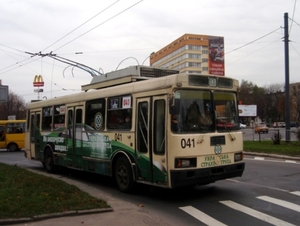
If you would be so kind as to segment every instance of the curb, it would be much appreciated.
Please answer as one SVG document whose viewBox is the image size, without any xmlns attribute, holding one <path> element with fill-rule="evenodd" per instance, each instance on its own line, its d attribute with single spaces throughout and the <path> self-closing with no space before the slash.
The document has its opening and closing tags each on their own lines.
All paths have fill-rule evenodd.
<svg viewBox="0 0 300 226">
<path fill-rule="evenodd" d="M 80 210 L 69 211 L 65 212 L 55 213 L 46 214 L 35 216 L 31 218 L 26 218 L 6 219 L 0 219 L 0 225 L 20 224 L 21 223 L 35 222 L 38 221 L 52 218 L 56 218 L 68 216 L 83 215 L 87 214 L 102 213 L 111 212 L 114 210 L 111 208 L 102 208 L 104 209 L 100 209 Z"/>
<path fill-rule="evenodd" d="M 244 151 L 243 154 L 246 155 L 255 156 L 268 157 L 280 159 L 289 160 L 296 160 L 300 161 L 300 157 L 295 157 L 283 155 L 270 154 L 266 153 L 249 152 L 248 152 Z"/>
</svg>

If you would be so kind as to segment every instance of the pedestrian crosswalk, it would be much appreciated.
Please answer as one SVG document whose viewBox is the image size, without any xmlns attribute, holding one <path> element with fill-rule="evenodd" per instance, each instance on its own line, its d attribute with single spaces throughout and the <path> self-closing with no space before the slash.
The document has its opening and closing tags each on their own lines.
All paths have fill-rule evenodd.
<svg viewBox="0 0 300 226">
<path fill-rule="evenodd" d="M 231 208 L 249 215 L 256 218 L 274 225 L 291 226 L 293 226 L 293 224 L 289 224 L 289 223 L 263 213 L 255 210 L 251 208 L 241 205 L 232 201 L 221 201 L 221 203 Z"/>
<path fill-rule="evenodd" d="M 187 206 L 183 207 L 180 207 L 180 209 L 184 211 L 200 221 L 208 225 L 221 226 L 226 226 L 226 224 L 224 224 L 221 222 L 220 222 L 206 214 L 191 206 Z"/>
<path fill-rule="evenodd" d="M 293 192 L 289 192 L 292 194 L 300 196 L 300 191 L 295 191 Z"/>
<path fill-rule="evenodd" d="M 224 200 L 218 202 L 227 207 L 260 220 L 266 222 L 266 225 L 271 224 L 271 225 L 286 226 L 291 226 L 296 225 L 286 221 L 259 211 L 244 205 L 238 203 L 231 200 Z M 192 206 L 184 206 L 178 208 L 200 221 L 204 224 L 211 226 L 223 226 L 227 225 L 216 219 L 214 219 L 213 216 L 210 216 L 198 209 Z M 255 199 L 261 200 L 270 204 L 273 204 L 280 207 L 285 208 L 292 211 L 299 212 L 300 214 L 300 205 L 291 202 L 268 196 L 259 196 Z M 300 191 L 289 192 L 291 195 L 300 196 Z M 300 221 L 299 220 L 299 224 L 295 224 L 300 225 Z"/>
<path fill-rule="evenodd" d="M 274 198 L 266 196 L 261 196 L 257 197 L 257 198 L 271 203 L 276 204 L 281 206 L 295 211 L 300 212 L 300 206 L 289 202 Z"/>
</svg>

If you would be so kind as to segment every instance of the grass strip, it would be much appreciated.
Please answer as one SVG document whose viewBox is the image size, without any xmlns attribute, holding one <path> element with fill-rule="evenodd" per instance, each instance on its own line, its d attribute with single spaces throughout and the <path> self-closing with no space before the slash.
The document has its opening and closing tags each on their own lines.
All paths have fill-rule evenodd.
<svg viewBox="0 0 300 226">
<path fill-rule="evenodd" d="M 244 151 L 249 152 L 265 153 L 269 154 L 284 155 L 295 157 L 300 157 L 300 142 L 298 141 L 291 141 L 289 142 L 281 141 L 280 144 L 274 144 L 272 140 L 264 140 L 262 141 L 245 141 L 243 142 L 244 146 Z"/>
<path fill-rule="evenodd" d="M 0 163 L 0 219 L 21 218 L 32 217 L 38 215 L 63 212 L 68 211 L 107 208 L 111 207 L 104 201 L 96 198 L 84 192 L 75 186 L 56 179 L 31 172 L 23 168 L 17 166 L 13 166 Z"/>
</svg>

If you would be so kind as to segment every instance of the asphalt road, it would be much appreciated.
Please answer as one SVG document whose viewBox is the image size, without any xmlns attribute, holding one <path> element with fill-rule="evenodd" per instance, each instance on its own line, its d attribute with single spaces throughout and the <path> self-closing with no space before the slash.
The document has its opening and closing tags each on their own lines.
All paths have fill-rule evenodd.
<svg viewBox="0 0 300 226">
<path fill-rule="evenodd" d="M 246 156 L 245 160 L 246 164 L 246 168 L 243 177 L 220 181 L 209 185 L 175 190 L 168 190 L 156 188 L 152 188 L 148 186 L 139 186 L 135 194 L 130 195 L 119 192 L 111 179 L 106 177 L 69 170 L 64 170 L 60 173 L 61 177 L 65 177 L 82 182 L 99 190 L 111 194 L 114 198 L 123 200 L 138 205 L 143 205 L 143 210 L 158 213 L 171 221 L 170 225 L 241 225 L 245 226 L 256 225 L 300 225 L 300 160 L 287 160 L 257 157 L 253 156 Z M 41 163 L 32 161 L 25 159 L 22 152 L 12 152 L 0 151 L 0 161 L 8 164 L 20 166 L 36 170 L 44 171 Z"/>
</svg>

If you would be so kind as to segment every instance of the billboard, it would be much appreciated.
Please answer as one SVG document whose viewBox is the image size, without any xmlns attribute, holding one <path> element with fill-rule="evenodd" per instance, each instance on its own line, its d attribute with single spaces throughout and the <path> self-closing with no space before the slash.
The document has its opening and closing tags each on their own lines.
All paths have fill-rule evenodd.
<svg viewBox="0 0 300 226">
<path fill-rule="evenodd" d="M 217 37 L 209 36 L 209 74 L 223 76 L 225 75 L 224 58 L 224 38 L 222 37 Z"/>
<path fill-rule="evenodd" d="M 257 105 L 238 105 L 239 112 L 239 116 L 255 117 L 257 116 Z"/>
<path fill-rule="evenodd" d="M 1 85 L 1 82 L 0 85 L 0 102 L 8 102 L 8 94 L 9 94 L 8 90 L 8 86 Z"/>
</svg>

